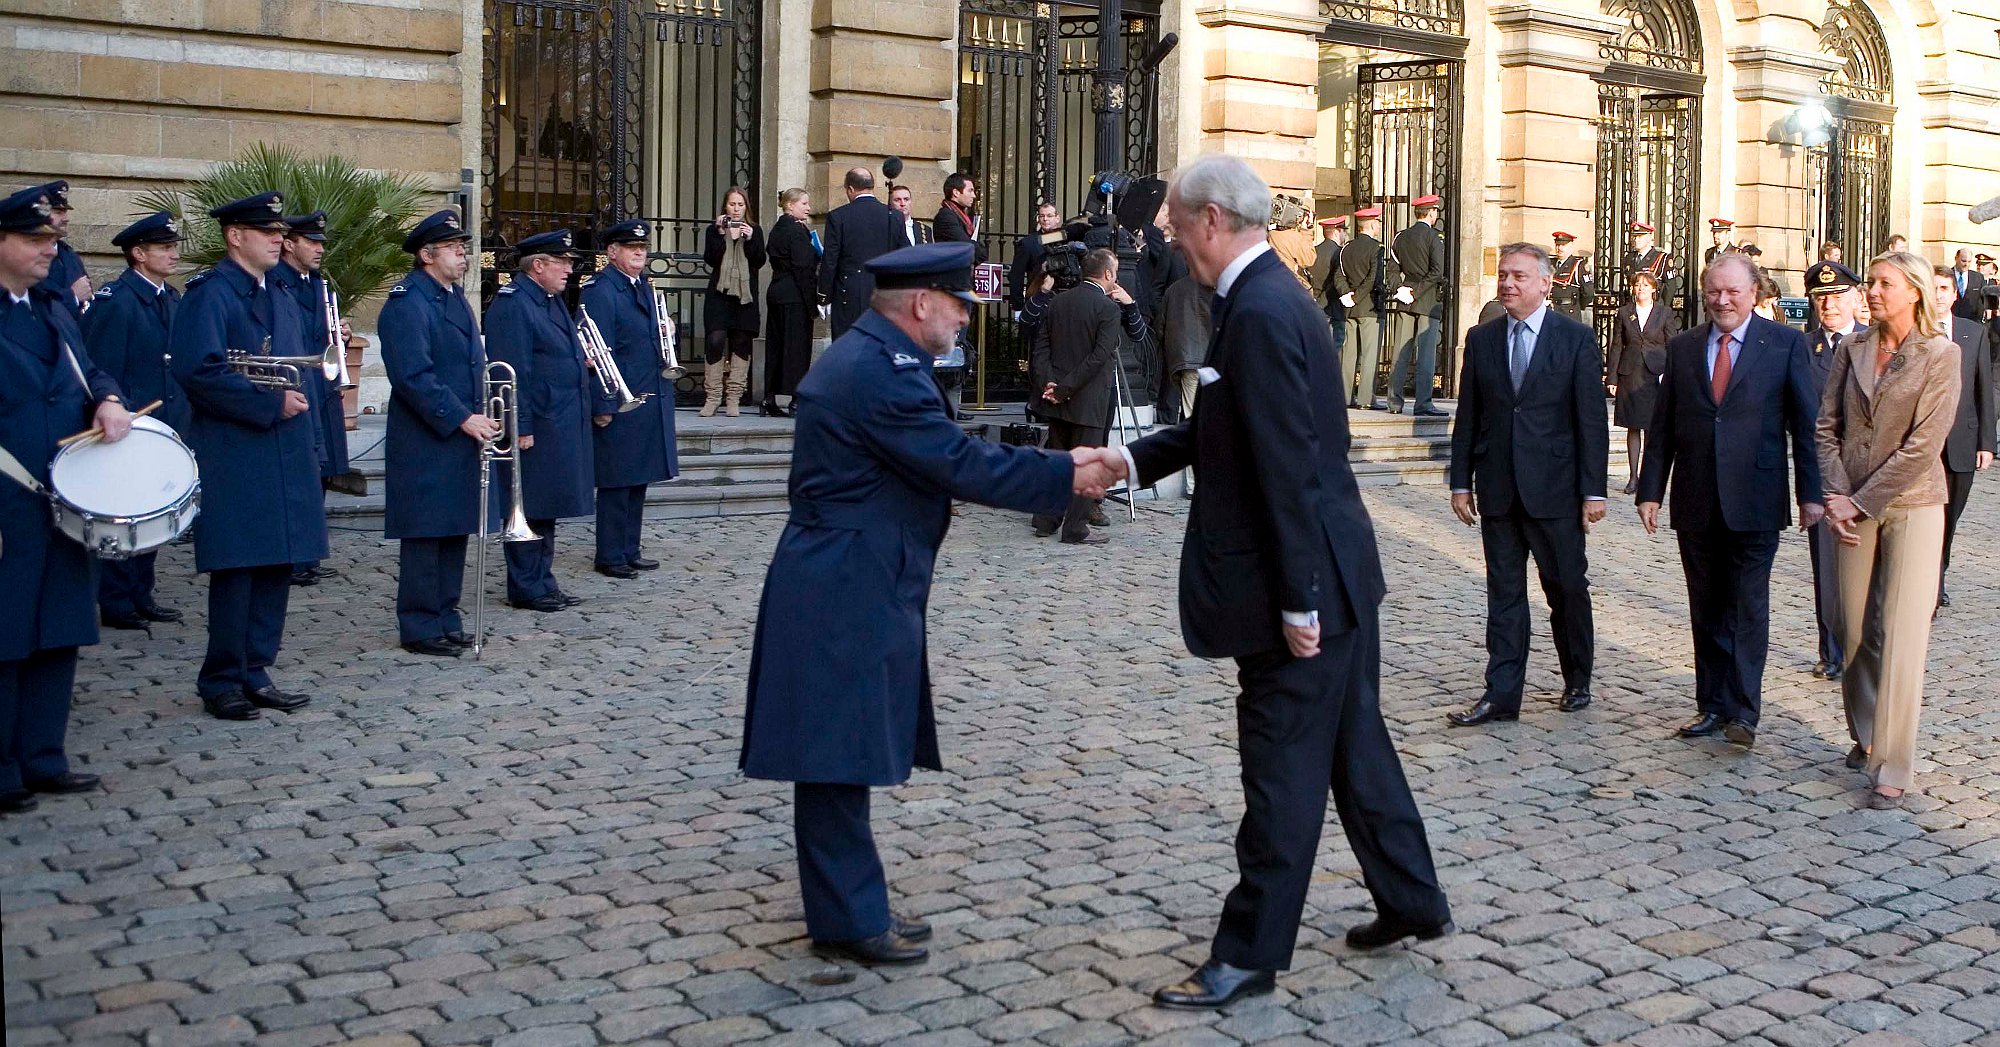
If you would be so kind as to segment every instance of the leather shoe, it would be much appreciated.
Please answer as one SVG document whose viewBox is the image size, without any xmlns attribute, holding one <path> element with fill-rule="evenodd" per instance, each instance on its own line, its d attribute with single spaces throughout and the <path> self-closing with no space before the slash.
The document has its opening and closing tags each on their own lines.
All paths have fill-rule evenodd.
<svg viewBox="0 0 2000 1047">
<path fill-rule="evenodd" d="M 317 584 L 318 576 L 311 570 L 293 572 L 290 576 L 290 584 L 294 586 L 311 586 Z"/>
<path fill-rule="evenodd" d="M 67 772 L 56 777 L 25 782 L 29 792 L 37 793 L 67 795 L 93 791 L 100 787 L 101 780 L 98 775 L 76 772 Z"/>
<path fill-rule="evenodd" d="M 1429 925 L 1417 925 L 1381 918 L 1377 919 L 1350 929 L 1346 932 L 1345 941 L 1348 947 L 1356 950 L 1367 951 L 1383 948 L 1410 937 L 1423 941 L 1434 940 L 1454 931 L 1454 927 L 1449 920 Z"/>
<path fill-rule="evenodd" d="M 1211 958 L 1182 982 L 1157 990 L 1153 997 L 1155 1004 L 1168 1008 L 1198 1010 L 1218 1009 L 1245 997 L 1269 993 L 1275 989 L 1275 971 L 1238 968 Z"/>
<path fill-rule="evenodd" d="M 334 578 L 340 576 L 341 572 L 337 569 L 319 565 L 315 565 L 307 570 L 316 580 L 322 580 Z"/>
<path fill-rule="evenodd" d="M 1856 744 L 1850 750 L 1844 759 L 1844 765 L 1850 770 L 1862 770 L 1866 767 L 1869 753 L 1860 745 Z"/>
<path fill-rule="evenodd" d="M 627 565 L 621 564 L 617 565 L 597 565 L 595 569 L 597 573 L 617 579 L 629 580 L 637 577 L 638 573 L 635 569 Z"/>
<path fill-rule="evenodd" d="M 586 598 L 575 596 L 559 590 L 555 595 L 562 603 L 563 607 L 574 607 L 582 604 L 586 602 Z"/>
<path fill-rule="evenodd" d="M 400 646 L 407 652 L 420 655 L 449 657 L 454 658 L 460 657 L 462 647 L 442 637 L 434 637 L 404 643 Z"/>
<path fill-rule="evenodd" d="M 1062 544 L 1099 545 L 1105 544 L 1108 540 L 1108 536 L 1098 531 L 1088 531 L 1085 535 L 1079 538 L 1073 538 L 1065 537 L 1060 540 Z"/>
<path fill-rule="evenodd" d="M 1510 722 L 1517 721 L 1519 717 L 1518 711 L 1503 711 L 1487 700 L 1481 699 L 1465 710 L 1449 714 L 1447 718 L 1451 726 L 1466 727 L 1478 726 L 1491 722 Z"/>
<path fill-rule="evenodd" d="M 1109 527 L 1109 520 L 1100 506 L 1093 509 L 1087 519 L 1087 523 L 1091 526 L 1096 527 Z"/>
<path fill-rule="evenodd" d="M 40 803 L 32 794 L 25 790 L 0 791 L 0 814 L 24 813 L 35 810 Z"/>
<path fill-rule="evenodd" d="M 1907 790 L 1893 795 L 1886 794 L 1879 791 L 1871 791 L 1868 798 L 1867 805 L 1870 809 L 1881 810 L 1891 810 L 1902 809 L 1905 805 L 1908 795 Z"/>
<path fill-rule="evenodd" d="M 1835 665 L 1827 669 L 1823 678 L 1830 682 L 1837 682 L 1842 679 L 1843 669 L 1840 665 Z"/>
<path fill-rule="evenodd" d="M 441 638 L 445 641 L 462 648 L 473 647 L 474 641 L 470 635 L 462 631 L 454 631 L 444 634 Z"/>
<path fill-rule="evenodd" d="M 829 958 L 846 959 L 866 966 L 889 965 L 908 965 L 924 962 L 928 957 L 928 950 L 920 945 L 915 945 L 899 937 L 891 930 L 870 938 L 848 941 L 813 941 L 813 948 L 816 953 Z"/>
<path fill-rule="evenodd" d="M 105 627 L 123 630 L 141 630 L 150 631 L 150 622 L 136 613 L 132 614 L 114 614 L 106 612 L 100 612 L 100 622 Z"/>
<path fill-rule="evenodd" d="M 1450 417 L 1450 412 L 1433 407 L 1418 409 L 1415 413 L 1415 417 Z"/>
<path fill-rule="evenodd" d="M 1816 678 L 1826 679 L 1828 668 L 1828 662 L 1821 660 L 1816 662 L 1811 674 Z"/>
<path fill-rule="evenodd" d="M 551 593 L 530 600 L 520 601 L 509 601 L 510 606 L 520 609 L 542 612 L 552 612 L 564 610 L 568 605 L 559 594 Z"/>
<path fill-rule="evenodd" d="M 929 923 L 920 919 L 900 917 L 892 914 L 891 933 L 908 942 L 927 942 L 932 936 L 932 928 Z"/>
<path fill-rule="evenodd" d="M 1756 734 L 1754 728 L 1746 722 L 1740 721 L 1729 721 L 1723 729 L 1724 737 L 1730 742 L 1746 749 L 1754 747 Z"/>
<path fill-rule="evenodd" d="M 138 609 L 137 613 L 139 617 L 151 622 L 160 623 L 173 623 L 181 621 L 185 615 L 178 610 L 155 605 Z"/>
<path fill-rule="evenodd" d="M 219 696 L 202 696 L 201 700 L 204 710 L 213 717 L 226 720 L 245 721 L 261 718 L 261 712 L 241 691 Z"/>
<path fill-rule="evenodd" d="M 1592 701 L 1592 696 L 1588 687 L 1579 686 L 1566 688 L 1559 702 L 1559 709 L 1564 712 L 1572 712 L 1584 710 L 1589 707 Z"/>
<path fill-rule="evenodd" d="M 1688 738 L 1705 737 L 1713 735 L 1721 731 L 1724 723 L 1723 719 L 1719 714 L 1705 712 L 1680 726 L 1677 730 L 1678 737 Z"/>
<path fill-rule="evenodd" d="M 1950 594 L 1946 591 L 1940 590 L 1939 596 L 1937 602 L 1937 606 L 1943 608 L 1950 608 L 1952 605 L 1952 599 Z"/>
<path fill-rule="evenodd" d="M 642 557 L 634 557 L 627 562 L 627 566 L 635 570 L 642 571 L 657 570 L 660 566 L 660 561 Z"/>
<path fill-rule="evenodd" d="M 1374 411 L 1388 411 L 1388 405 L 1384 399 L 1374 399 L 1369 404 L 1368 409 Z"/>
<path fill-rule="evenodd" d="M 252 689 L 246 687 L 243 692 L 245 699 L 256 706 L 289 713 L 305 706 L 311 702 L 310 696 L 293 694 L 281 691 L 273 685 L 268 685 L 262 688 Z"/>
</svg>

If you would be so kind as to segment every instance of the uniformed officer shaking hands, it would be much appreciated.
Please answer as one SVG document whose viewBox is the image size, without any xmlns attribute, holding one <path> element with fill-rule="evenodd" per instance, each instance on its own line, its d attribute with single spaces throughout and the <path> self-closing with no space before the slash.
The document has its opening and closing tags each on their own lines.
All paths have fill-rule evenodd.
<svg viewBox="0 0 2000 1047">
<path fill-rule="evenodd" d="M 221 224 L 227 255 L 211 270 L 192 279 L 169 338 L 173 375 L 188 394 L 193 416 L 186 433 L 202 469 L 202 510 L 195 524 L 196 570 L 209 574 L 209 641 L 196 685 L 205 710 L 220 719 L 257 719 L 260 708 L 291 712 L 309 703 L 309 697 L 278 690 L 268 672 L 281 646 L 293 563 L 323 559 L 328 551 L 315 433 L 304 392 L 259 385 L 229 365 L 226 353 L 238 349 L 257 355 L 293 355 L 302 344 L 298 311 L 266 278 L 279 261 L 285 226 L 280 194 L 268 192 L 213 208 L 209 213 Z"/>
<path fill-rule="evenodd" d="M 511 364 L 517 375 L 519 452 L 524 514 L 539 540 L 506 543 L 507 599 L 514 607 L 546 612 L 559 611 L 584 601 L 563 593 L 553 574 L 556 519 L 590 516 L 594 509 L 592 422 L 593 397 L 574 317 L 561 296 L 573 268 L 574 238 L 568 230 L 557 230 L 525 238 L 516 245 L 518 277 L 498 292 L 486 315 L 487 344 L 492 359 Z"/>
<path fill-rule="evenodd" d="M 139 405 L 161 402 L 152 416 L 180 432 L 187 428 L 190 411 L 185 394 L 173 379 L 168 364 L 168 337 L 182 294 L 166 282 L 179 267 L 180 229 L 167 212 L 157 212 L 138 220 L 114 236 L 111 243 L 123 252 L 129 266 L 120 276 L 95 293 L 82 325 L 84 343 L 91 358 Z M 183 612 L 160 606 L 154 599 L 156 551 L 124 559 L 101 561 L 98 603 L 102 625 L 120 629 L 148 629 L 152 623 L 179 622 Z"/>
<path fill-rule="evenodd" d="M 950 350 L 971 316 L 971 243 L 905 247 L 869 261 L 875 288 L 869 310 L 817 360 L 799 386 L 794 459 L 789 481 L 790 514 L 765 580 L 750 671 L 741 767 L 751 777 L 795 782 L 795 834 L 807 930 L 819 950 L 865 964 L 924 961 L 928 925 L 890 913 L 884 872 L 869 828 L 869 787 L 901 784 L 915 766 L 940 769 L 926 657 L 925 615 L 935 555 L 950 524 L 953 498 L 1024 512 L 1061 514 L 1075 492 L 1100 497 L 1111 473 L 1096 456 L 1004 446 L 971 439 L 953 422 L 931 376 L 933 358 Z"/>
<path fill-rule="evenodd" d="M 93 610 L 95 562 L 84 546 L 58 533 L 44 496 L 10 479 L 0 478 L 0 587 L 8 606 L 0 616 L 0 815 L 30 811 L 38 805 L 35 793 L 75 793 L 97 788 L 98 776 L 70 771 L 64 743 L 79 646 L 98 642 Z M 114 381 L 90 362 L 72 317 L 57 293 L 40 286 L 55 256 L 58 238 L 47 193 L 38 186 L 0 200 L 0 382 L 0 446 L 36 481 L 47 485 L 58 440 L 97 422 L 109 442 L 125 438 L 131 421 Z"/>
</svg>

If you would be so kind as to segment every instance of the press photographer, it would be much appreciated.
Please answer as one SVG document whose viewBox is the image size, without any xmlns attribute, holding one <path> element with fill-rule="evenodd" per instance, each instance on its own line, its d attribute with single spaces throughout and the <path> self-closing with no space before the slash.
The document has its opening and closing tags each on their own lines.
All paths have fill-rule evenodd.
<svg viewBox="0 0 2000 1047">
<path fill-rule="evenodd" d="M 1113 374 L 1124 339 L 1136 324 L 1141 339 L 1146 333 L 1145 319 L 1135 300 L 1117 282 L 1118 256 L 1108 249 L 1094 249 L 1082 257 L 1079 284 L 1056 295 L 1031 347 L 1031 371 L 1042 384 L 1036 407 L 1038 415 L 1050 423 L 1049 448 L 1054 449 L 1103 446 L 1116 401 Z M 1034 517 L 1036 536 L 1045 537 L 1060 528 L 1063 543 L 1096 545 L 1106 539 L 1088 528 L 1096 502 L 1077 495 L 1060 522 L 1049 516 Z"/>
</svg>

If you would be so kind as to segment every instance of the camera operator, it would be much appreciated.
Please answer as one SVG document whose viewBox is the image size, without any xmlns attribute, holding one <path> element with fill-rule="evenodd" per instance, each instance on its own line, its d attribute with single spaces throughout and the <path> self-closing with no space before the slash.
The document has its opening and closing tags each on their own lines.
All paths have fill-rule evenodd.
<svg viewBox="0 0 2000 1047">
<path fill-rule="evenodd" d="M 1050 449 L 1104 446 L 1115 401 L 1113 373 L 1122 340 L 1136 328 L 1139 340 L 1147 336 L 1146 321 L 1134 298 L 1117 283 L 1118 260 L 1114 251 L 1099 248 L 1082 256 L 1081 283 L 1054 296 L 1031 348 L 1031 372 L 1042 385 L 1035 411 L 1050 424 Z M 1105 536 L 1091 531 L 1088 524 L 1095 508 L 1093 500 L 1077 495 L 1060 522 L 1061 541 L 1072 544 L 1101 544 Z M 1038 515 L 1033 522 L 1038 538 L 1057 531 L 1058 520 Z"/>
</svg>

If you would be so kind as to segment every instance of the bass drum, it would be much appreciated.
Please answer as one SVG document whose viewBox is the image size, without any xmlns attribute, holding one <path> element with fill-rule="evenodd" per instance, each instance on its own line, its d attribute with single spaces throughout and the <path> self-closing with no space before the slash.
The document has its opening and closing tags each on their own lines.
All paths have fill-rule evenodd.
<svg viewBox="0 0 2000 1047">
<path fill-rule="evenodd" d="M 198 513 L 200 480 L 194 455 L 171 427 L 151 417 L 134 418 L 131 433 L 119 442 L 90 441 L 64 448 L 51 464 L 51 499 L 56 528 L 102 559 L 128 559 L 167 544 L 187 530 Z"/>
</svg>

